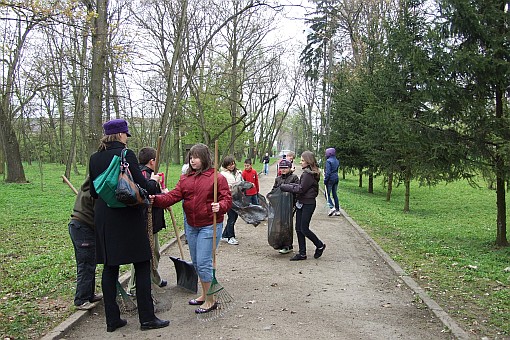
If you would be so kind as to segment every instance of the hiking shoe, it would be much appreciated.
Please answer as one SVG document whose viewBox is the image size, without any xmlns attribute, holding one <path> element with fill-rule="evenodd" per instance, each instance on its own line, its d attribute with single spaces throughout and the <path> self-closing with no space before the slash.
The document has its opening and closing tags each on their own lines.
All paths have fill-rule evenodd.
<svg viewBox="0 0 510 340">
<path fill-rule="evenodd" d="M 314 258 L 317 259 L 321 257 L 326 247 L 326 244 L 323 243 L 323 246 L 320 248 L 316 248 L 314 255 Z"/>
<path fill-rule="evenodd" d="M 84 303 L 75 307 L 79 310 L 89 310 L 93 308 L 94 306 L 95 308 L 95 304 L 88 301 Z"/>
<path fill-rule="evenodd" d="M 331 208 L 328 214 L 328 216 L 333 216 L 333 214 L 334 214 L 336 210 L 333 208 Z"/>
<path fill-rule="evenodd" d="M 292 246 L 288 246 L 286 247 L 285 247 L 279 250 L 279 253 L 282 254 L 286 254 L 292 252 L 293 247 Z"/>
<path fill-rule="evenodd" d="M 307 256 L 305 255 L 298 254 L 294 255 L 291 259 L 290 257 L 290 261 L 295 261 L 306 260 L 307 258 Z"/>
<path fill-rule="evenodd" d="M 334 212 L 334 216 L 341 216 L 341 214 L 339 210 L 337 210 Z"/>
<path fill-rule="evenodd" d="M 227 244 L 234 245 L 238 245 L 239 243 L 234 237 L 230 237 L 232 238 L 229 238 L 227 242 L 229 243 Z"/>
</svg>

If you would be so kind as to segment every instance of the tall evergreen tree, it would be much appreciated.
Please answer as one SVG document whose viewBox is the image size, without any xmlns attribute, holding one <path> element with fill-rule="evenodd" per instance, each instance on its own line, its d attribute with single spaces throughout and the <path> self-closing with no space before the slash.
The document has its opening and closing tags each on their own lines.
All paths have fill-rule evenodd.
<svg viewBox="0 0 510 340">
<path fill-rule="evenodd" d="M 487 163 L 496 178 L 497 204 L 497 229 L 496 244 L 500 246 L 508 246 L 506 227 L 505 183 L 509 174 L 509 165 L 510 128 L 508 120 L 508 89 L 510 85 L 510 50 L 508 45 L 510 34 L 508 23 L 510 17 L 508 11 L 508 2 L 503 0 L 474 0 L 469 2 L 458 0 L 439 0 L 440 10 L 443 21 L 440 27 L 443 38 L 446 43 L 445 49 L 451 54 L 452 58 L 445 71 L 447 83 L 444 93 L 442 115 L 463 138 L 469 146 L 469 157 L 483 168 Z"/>
</svg>

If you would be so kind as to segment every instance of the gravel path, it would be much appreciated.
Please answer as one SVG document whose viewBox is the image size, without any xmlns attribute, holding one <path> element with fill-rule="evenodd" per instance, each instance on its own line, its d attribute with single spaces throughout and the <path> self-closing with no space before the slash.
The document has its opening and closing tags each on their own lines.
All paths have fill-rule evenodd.
<svg viewBox="0 0 510 340">
<path fill-rule="evenodd" d="M 167 256 L 180 256 L 176 242 L 171 242 L 163 247 L 163 254 L 160 264 L 160 274 L 169 281 L 169 286 L 154 293 L 159 301 L 157 317 L 171 320 L 170 326 L 160 330 L 140 331 L 137 315 L 124 315 L 128 320 L 128 325 L 112 333 L 106 333 L 103 304 L 88 312 L 77 312 L 47 335 L 43 339 L 213 339 L 322 339 L 469 339 L 468 335 L 432 300 L 428 298 L 422 289 L 409 277 L 346 215 L 335 217 L 327 217 L 323 194 L 318 197 L 317 209 L 312 219 L 311 229 L 328 245 L 321 259 L 313 259 L 314 246 L 311 242 L 307 244 L 309 256 L 306 261 L 288 261 L 293 253 L 282 255 L 267 244 L 267 223 L 254 227 L 239 219 L 236 226 L 236 235 L 240 245 L 234 246 L 221 242 L 217 254 L 217 279 L 234 298 L 235 302 L 233 308 L 217 319 L 205 322 L 196 319 L 193 306 L 188 306 L 187 301 L 196 295 L 176 286 L 174 263 Z M 267 194 L 273 185 L 275 170 L 274 164 L 269 176 L 260 175 L 261 194 Z M 186 246 L 185 255 L 189 261 L 189 254 Z M 294 246 L 297 250 L 297 241 L 294 235 Z"/>
</svg>

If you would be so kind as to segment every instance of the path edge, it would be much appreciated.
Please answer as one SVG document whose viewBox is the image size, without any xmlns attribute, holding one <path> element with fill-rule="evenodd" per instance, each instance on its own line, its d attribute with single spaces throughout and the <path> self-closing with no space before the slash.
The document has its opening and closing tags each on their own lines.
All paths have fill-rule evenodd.
<svg viewBox="0 0 510 340">
<path fill-rule="evenodd" d="M 99 304 L 102 306 L 102 302 L 97 302 L 95 307 L 87 311 L 78 310 L 72 314 L 62 322 L 39 339 L 42 340 L 58 340 L 69 330 L 83 319 L 89 316 Z M 176 243 L 177 239 L 174 237 L 165 244 L 160 248 L 160 254 L 164 253 L 166 250 Z M 130 276 L 130 271 L 128 271 L 119 277 L 119 282 L 123 285 L 129 280 Z M 184 235 L 181 235 L 181 238 L 184 238 Z"/>
<path fill-rule="evenodd" d="M 418 285 L 418 283 L 403 270 L 398 263 L 393 260 L 369 235 L 366 231 L 362 228 L 342 209 L 340 209 L 343 216 L 353 227 L 360 235 L 377 253 L 388 265 L 405 283 L 414 293 L 418 295 L 425 304 L 451 332 L 452 336 L 459 340 L 467 340 L 472 338 L 468 333 L 459 326 L 453 318 L 449 316 L 445 310 L 427 294 L 425 290 Z"/>
</svg>

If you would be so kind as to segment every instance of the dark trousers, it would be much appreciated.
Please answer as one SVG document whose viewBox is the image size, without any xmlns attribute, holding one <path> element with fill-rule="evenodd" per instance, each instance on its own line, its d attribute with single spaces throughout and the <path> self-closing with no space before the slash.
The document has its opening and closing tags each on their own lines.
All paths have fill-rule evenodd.
<svg viewBox="0 0 510 340">
<path fill-rule="evenodd" d="M 299 254 L 306 255 L 306 238 L 313 242 L 317 248 L 322 248 L 323 244 L 315 234 L 311 231 L 309 227 L 312 215 L 316 207 L 316 201 L 312 204 L 303 204 L 302 209 L 297 209 L 296 214 L 296 226 L 295 226 L 299 247 Z"/>
<path fill-rule="evenodd" d="M 227 213 L 227 217 L 228 217 L 225 229 L 224 230 L 222 236 L 224 238 L 228 238 L 235 237 L 235 233 L 234 226 L 238 218 L 238 214 L 232 209 L 229 209 Z"/>
<path fill-rule="evenodd" d="M 329 182 L 326 184 L 327 194 L 328 203 L 330 208 L 335 208 L 338 212 L 339 208 L 339 201 L 337 192 L 338 186 L 338 181 L 334 181 L 336 182 Z M 331 197 L 332 196 L 333 196 L 334 204 L 334 206 Z"/>
<path fill-rule="evenodd" d="M 95 288 L 95 272 L 96 268 L 95 245 L 95 238 L 94 229 L 86 224 L 78 220 L 72 219 L 69 223 L 68 227 L 70 236 L 73 244 L 75 254 L 77 275 L 76 278 L 76 288 L 74 300 L 75 306 L 78 306 L 88 301 L 94 296 Z"/>
<path fill-rule="evenodd" d="M 139 319 L 140 323 L 150 321 L 155 318 L 153 300 L 151 294 L 150 261 L 148 260 L 143 262 L 134 263 L 136 274 L 136 295 Z M 116 300 L 117 294 L 117 289 L 116 285 L 118 280 L 119 272 L 119 265 L 114 266 L 104 265 L 102 276 L 102 287 L 104 298 L 104 303 L 106 320 L 107 326 L 113 326 L 117 325 L 120 319 L 120 310 Z"/>
<path fill-rule="evenodd" d="M 248 202 L 249 202 L 254 205 L 259 205 L 258 196 L 258 194 L 254 194 L 256 195 L 246 195 L 247 199 L 248 197 Z"/>
</svg>

